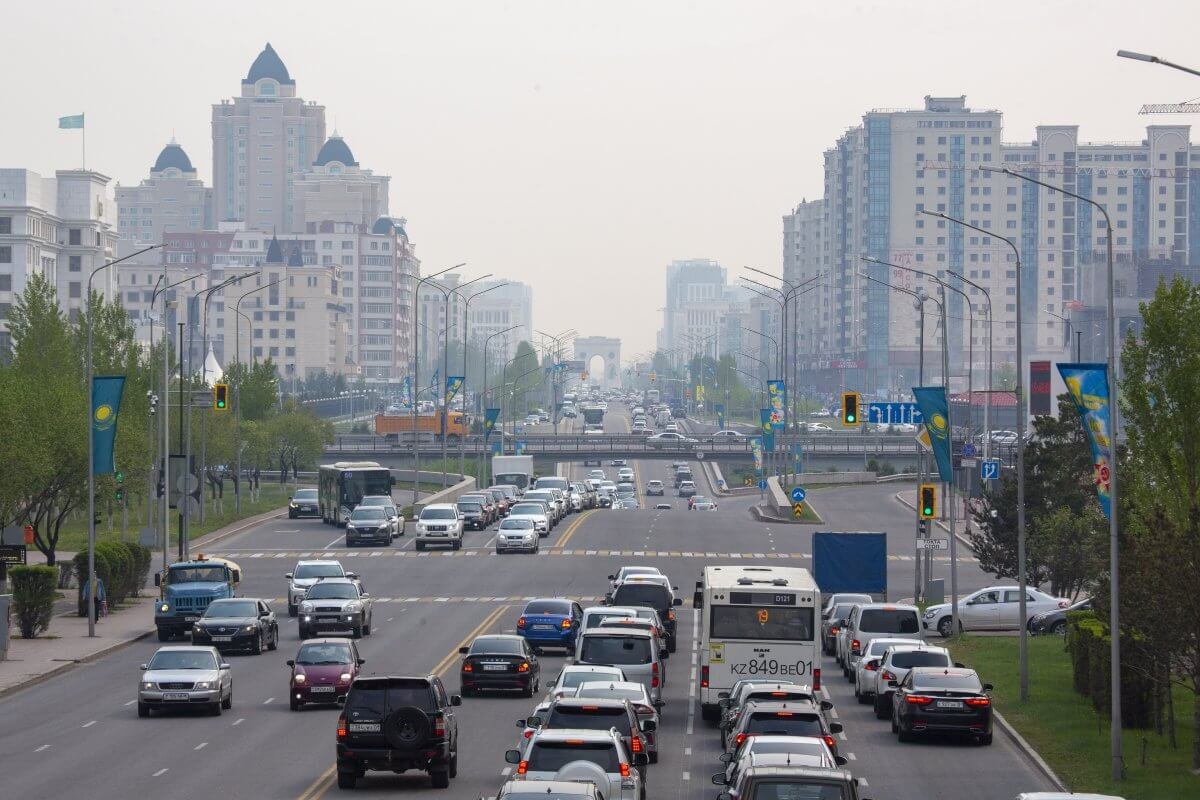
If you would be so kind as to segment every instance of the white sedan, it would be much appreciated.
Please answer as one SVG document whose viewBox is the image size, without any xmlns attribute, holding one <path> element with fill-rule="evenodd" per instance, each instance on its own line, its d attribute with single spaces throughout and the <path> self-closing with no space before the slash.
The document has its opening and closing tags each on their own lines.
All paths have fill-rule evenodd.
<svg viewBox="0 0 1200 800">
<path fill-rule="evenodd" d="M 806 427 L 808 432 L 813 433 L 833 433 L 833 428 L 826 424 L 819 422 L 808 423 Z"/>
<path fill-rule="evenodd" d="M 1017 630 L 1033 616 L 1043 612 L 1066 608 L 1072 602 L 1066 598 L 1057 598 L 1034 588 L 1027 588 L 1026 605 L 1026 620 L 1020 620 L 1020 592 L 1017 586 L 994 586 L 979 590 L 959 601 L 958 608 L 959 625 L 962 630 Z M 923 627 L 927 630 L 935 630 L 943 637 L 951 636 L 952 630 L 951 604 L 945 603 L 927 608 L 923 617 Z"/>
<path fill-rule="evenodd" d="M 678 433 L 672 432 L 664 432 L 653 436 L 647 437 L 646 442 L 648 446 L 657 449 L 690 449 L 697 443 L 696 439 L 684 436 Z"/>
<path fill-rule="evenodd" d="M 743 440 L 748 437 L 737 431 L 730 429 L 725 429 L 713 433 L 710 438 L 712 442 L 735 441 Z"/>
</svg>

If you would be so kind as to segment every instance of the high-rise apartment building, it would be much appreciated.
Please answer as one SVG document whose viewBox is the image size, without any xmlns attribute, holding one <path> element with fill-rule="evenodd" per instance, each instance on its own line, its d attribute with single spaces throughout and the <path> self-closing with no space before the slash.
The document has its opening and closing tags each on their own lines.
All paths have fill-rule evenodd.
<svg viewBox="0 0 1200 800">
<path fill-rule="evenodd" d="M 335 222 L 369 225 L 388 214 L 388 193 L 390 177 L 373 175 L 371 170 L 360 167 L 346 142 L 335 132 L 322 146 L 314 162 L 294 181 L 294 203 L 290 231 L 304 231 L 310 223 Z"/>
<path fill-rule="evenodd" d="M 243 220 L 250 229 L 289 232 L 296 212 L 295 180 L 315 162 L 326 137 L 324 106 L 298 98 L 296 83 L 271 45 L 267 45 L 254 61 L 241 85 L 241 96 L 212 106 L 213 168 L 213 217 L 216 222 Z"/>
<path fill-rule="evenodd" d="M 666 300 L 663 312 L 663 327 L 659 337 L 660 348 L 678 351 L 672 358 L 681 362 L 687 360 L 688 354 L 703 354 L 715 358 L 723 351 L 720 341 L 726 329 L 725 319 L 730 309 L 731 296 L 725 269 L 716 262 L 704 258 L 673 261 L 666 269 Z"/>
<path fill-rule="evenodd" d="M 137 243 L 161 243 L 166 232 L 199 231 L 211 228 L 211 190 L 204 186 L 184 149 L 172 140 L 159 154 L 147 177 L 136 186 L 116 187 L 116 196 L 120 238 Z"/>
<path fill-rule="evenodd" d="M 522 282 L 493 279 L 478 282 L 465 291 L 470 300 L 468 338 L 473 347 L 482 349 L 489 336 L 496 335 L 488 345 L 488 358 L 509 360 L 515 356 L 520 341 L 533 341 L 532 313 L 533 301 L 532 287 Z M 501 337 L 500 332 L 514 326 L 518 327 Z"/>
</svg>

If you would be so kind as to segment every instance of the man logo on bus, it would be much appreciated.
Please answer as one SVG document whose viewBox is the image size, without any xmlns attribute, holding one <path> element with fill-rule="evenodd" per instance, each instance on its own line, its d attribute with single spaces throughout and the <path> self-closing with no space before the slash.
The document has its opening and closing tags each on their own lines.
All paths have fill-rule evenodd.
<svg viewBox="0 0 1200 800">
<path fill-rule="evenodd" d="M 761 625 L 767 624 L 769 618 L 769 614 L 768 610 L 764 609 L 760 609 L 757 613 L 758 621 Z"/>
</svg>

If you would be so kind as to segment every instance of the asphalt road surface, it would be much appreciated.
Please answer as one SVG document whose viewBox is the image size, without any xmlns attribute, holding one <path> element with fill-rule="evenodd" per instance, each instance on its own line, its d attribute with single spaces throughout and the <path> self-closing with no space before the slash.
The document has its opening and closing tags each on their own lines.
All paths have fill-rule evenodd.
<svg viewBox="0 0 1200 800">
<path fill-rule="evenodd" d="M 281 619 L 281 649 L 258 656 L 233 656 L 234 706 L 218 718 L 179 712 L 138 719 L 134 707 L 139 664 L 147 661 L 159 644 L 148 639 L 0 700 L 0 781 L 3 796 L 24 799 L 85 797 L 89 800 L 235 798 L 309 800 L 343 794 L 333 784 L 335 709 L 287 710 L 288 660 L 299 644 L 295 620 L 286 616 L 284 576 L 301 557 L 336 557 L 359 574 L 376 601 L 373 635 L 360 641 L 367 674 L 444 674 L 451 691 L 457 690 L 458 646 L 481 632 L 512 632 L 525 600 L 541 596 L 568 596 L 588 605 L 599 602 L 607 587 L 606 575 L 624 563 L 647 563 L 664 569 L 681 589 L 680 650 L 669 659 L 659 763 L 648 768 L 649 798 L 696 800 L 718 794 L 709 777 L 718 770 L 719 740 L 692 704 L 697 672 L 697 617 L 687 605 L 698 572 L 705 563 L 767 561 L 811 567 L 811 526 L 759 526 L 748 515 L 749 499 L 722 500 L 715 513 L 692 512 L 667 488 L 672 511 L 592 511 L 571 516 L 550 533 L 540 555 L 494 555 L 492 531 L 467 533 L 467 546 L 460 552 L 413 552 L 411 533 L 388 548 L 346 549 L 342 533 L 315 520 L 271 520 L 221 542 L 217 553 L 236 559 L 244 569 L 242 595 L 269 598 Z M 988 748 L 947 740 L 900 746 L 887 727 L 856 702 L 831 659 L 823 670 L 826 690 L 846 728 L 841 748 L 851 759 L 849 769 L 866 782 L 863 796 L 895 800 L 966 797 L 976 800 L 1011 800 L 1017 792 L 1052 788 L 1002 734 Z M 513 695 L 466 699 L 460 711 L 460 772 L 449 791 L 432 790 L 425 774 L 368 773 L 355 796 L 476 798 L 496 791 L 510 769 L 502 753 L 519 742 L 514 720 L 528 714 L 533 703 Z M 911 513 L 893 500 L 894 489 L 871 486 L 823 490 L 810 496 L 830 529 L 911 531 Z M 899 533 L 889 539 L 889 580 L 902 596 L 911 593 L 911 540 Z M 668 480 L 668 462 L 633 462 L 641 495 L 648 479 Z M 987 583 L 989 578 L 965 560 L 959 571 L 964 590 Z M 565 659 L 549 655 L 542 658 L 543 683 L 553 678 Z M 588 470 L 572 463 L 559 469 L 581 478 Z"/>
</svg>

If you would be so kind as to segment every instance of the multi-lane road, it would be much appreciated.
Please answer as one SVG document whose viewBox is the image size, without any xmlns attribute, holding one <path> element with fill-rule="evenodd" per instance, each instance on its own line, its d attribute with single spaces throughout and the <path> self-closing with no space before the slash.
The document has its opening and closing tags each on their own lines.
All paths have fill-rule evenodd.
<svg viewBox="0 0 1200 800">
<path fill-rule="evenodd" d="M 335 796 L 333 769 L 335 709 L 287 710 L 288 660 L 299 644 L 295 621 L 286 616 L 284 576 L 300 557 L 336 557 L 359 574 L 376 601 L 374 634 L 360 642 L 367 674 L 444 674 L 452 691 L 457 687 L 458 647 L 479 633 L 512 631 L 525 600 L 538 596 L 568 596 L 587 604 L 599 602 L 607 587 L 606 575 L 623 563 L 658 565 L 681 588 L 680 647 L 670 660 L 658 765 L 648 768 L 649 798 L 697 800 L 718 794 L 709 777 L 718 770 L 718 737 L 699 717 L 694 703 L 698 619 L 685 602 L 702 565 L 727 561 L 773 560 L 810 567 L 811 528 L 755 524 L 747 512 L 751 499 L 722 499 L 716 513 L 689 512 L 668 488 L 672 511 L 593 511 L 571 516 L 551 533 L 539 555 L 494 555 L 491 531 L 468 533 L 466 548 L 457 552 L 414 552 L 410 534 L 390 548 L 346 550 L 341 533 L 314 520 L 270 520 L 220 542 L 218 553 L 237 559 L 244 571 L 242 594 L 270 598 L 281 617 L 281 649 L 258 656 L 233 656 L 234 706 L 220 717 L 166 714 L 137 719 L 134 698 L 140 663 L 146 662 L 159 644 L 148 639 L 0 700 L 0 780 L 4 796 L 32 800 L 86 795 L 90 800 L 238 798 L 304 800 Z M 896 800 L 970 796 L 974 800 L 1011 800 L 1018 791 L 1052 788 L 1003 735 L 989 748 L 945 740 L 901 746 L 867 706 L 859 706 L 831 660 L 824 664 L 825 688 L 845 729 L 841 750 L 851 758 L 849 768 L 865 782 L 864 796 Z M 459 715 L 461 739 L 459 773 L 448 792 L 431 789 L 426 775 L 369 773 L 357 795 L 474 798 L 493 793 L 508 773 L 503 750 L 517 745 L 516 719 L 530 713 L 531 700 L 491 696 L 466 699 Z M 824 490 L 811 495 L 829 529 L 890 530 L 889 583 L 902 598 L 912 583 L 911 543 L 904 545 L 911 517 L 892 497 L 894 489 L 870 486 Z M 655 477 L 672 486 L 667 462 L 633 462 L 640 492 Z M 963 590 L 985 585 L 989 577 L 964 559 L 958 571 Z M 565 661 L 560 656 L 543 656 L 543 677 L 548 681 Z M 559 469 L 579 478 L 588 472 L 581 464 L 563 464 Z"/>
</svg>

